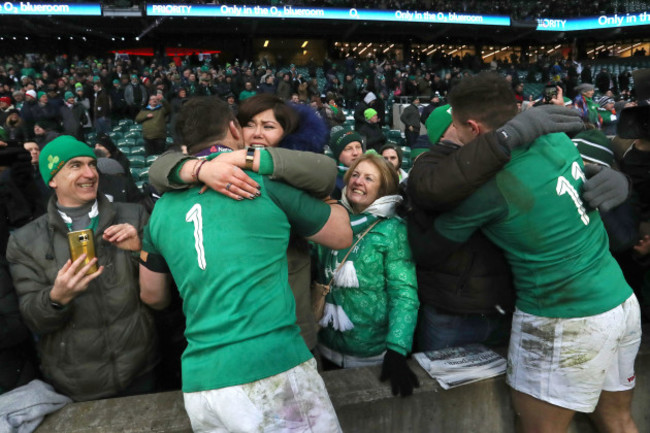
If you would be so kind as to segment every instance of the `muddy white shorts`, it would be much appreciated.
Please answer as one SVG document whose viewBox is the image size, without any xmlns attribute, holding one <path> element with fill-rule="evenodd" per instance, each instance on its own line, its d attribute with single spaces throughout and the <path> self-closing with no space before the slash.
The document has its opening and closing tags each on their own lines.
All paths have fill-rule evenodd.
<svg viewBox="0 0 650 433">
<path fill-rule="evenodd" d="M 633 294 L 624 303 L 604 313 L 593 316 L 566 319 L 539 317 L 518 310 L 514 312 L 508 358 L 507 382 L 513 389 L 549 403 L 578 412 L 593 412 L 598 402 L 601 391 L 625 391 L 633 388 L 635 383 L 634 363 L 641 340 L 640 307 L 636 298 Z"/>
<path fill-rule="evenodd" d="M 316 361 L 312 359 L 280 374 L 251 383 L 213 390 L 190 393 L 184 393 L 185 407 L 191 422 L 194 433 L 224 433 L 228 432 L 249 433 L 340 433 L 341 429 L 335 412 L 322 379 L 316 369 Z"/>
</svg>

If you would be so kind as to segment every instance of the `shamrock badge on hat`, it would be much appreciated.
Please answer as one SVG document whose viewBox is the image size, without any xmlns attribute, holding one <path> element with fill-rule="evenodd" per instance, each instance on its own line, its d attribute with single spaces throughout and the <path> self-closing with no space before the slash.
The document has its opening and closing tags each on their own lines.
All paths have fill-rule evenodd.
<svg viewBox="0 0 650 433">
<path fill-rule="evenodd" d="M 55 165 L 56 164 L 59 162 L 59 157 L 57 156 L 49 155 L 48 158 L 48 167 L 51 171 Z"/>
</svg>

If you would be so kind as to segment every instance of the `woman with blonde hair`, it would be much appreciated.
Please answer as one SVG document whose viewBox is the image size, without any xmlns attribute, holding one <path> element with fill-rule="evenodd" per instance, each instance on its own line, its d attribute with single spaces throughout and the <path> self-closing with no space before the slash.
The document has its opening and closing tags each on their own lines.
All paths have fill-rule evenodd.
<svg viewBox="0 0 650 433">
<path fill-rule="evenodd" d="M 391 379 L 393 394 L 409 395 L 418 382 L 405 360 L 411 349 L 419 305 L 415 269 L 408 243 L 406 225 L 396 214 L 396 208 L 403 199 L 398 193 L 398 177 L 396 171 L 380 156 L 366 153 L 353 163 L 344 177 L 345 185 L 341 204 L 348 209 L 355 238 L 353 246 L 345 250 L 333 250 L 319 246 L 317 255 L 320 283 L 330 283 L 331 291 L 327 296 L 324 314 L 319 323 L 323 328 L 319 334 L 319 352 L 324 359 L 342 368 L 379 364 L 383 364 L 381 380 Z"/>
</svg>

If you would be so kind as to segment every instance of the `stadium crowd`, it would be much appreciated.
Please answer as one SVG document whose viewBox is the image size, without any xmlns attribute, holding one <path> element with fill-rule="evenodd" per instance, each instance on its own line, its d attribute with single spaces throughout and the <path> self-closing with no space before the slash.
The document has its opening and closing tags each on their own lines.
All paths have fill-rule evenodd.
<svg viewBox="0 0 650 433">
<path fill-rule="evenodd" d="M 315 431 L 339 431 L 337 420 L 316 369 L 334 369 L 379 364 L 394 393 L 408 396 L 419 383 L 405 361 L 411 353 L 474 343 L 509 347 L 513 363 L 524 365 L 529 354 L 510 335 L 526 340 L 537 319 L 603 317 L 589 323 L 594 334 L 609 332 L 616 321 L 628 323 L 604 350 L 621 351 L 623 385 L 604 373 L 572 402 L 559 384 L 549 396 L 531 391 L 536 379 L 517 369 L 507 375 L 525 429 L 544 421 L 560 432 L 571 418 L 537 406 L 542 402 L 573 411 L 598 413 L 601 427 L 624 419 L 630 428 L 629 402 L 633 369 L 640 332 L 636 294 L 646 321 L 650 312 L 648 255 L 650 251 L 649 132 L 634 127 L 650 96 L 647 71 L 624 68 L 618 74 L 565 59 L 544 59 L 524 65 L 517 58 L 484 64 L 477 56 L 428 58 L 423 62 L 398 62 L 389 58 L 348 58 L 303 66 L 270 64 L 267 60 L 222 62 L 217 56 L 82 58 L 13 55 L 0 57 L 0 205 L 1 291 L 0 394 L 20 391 L 38 377 L 51 387 L 41 395 L 54 405 L 182 388 L 195 432 L 246 421 L 230 419 L 226 409 L 214 419 L 202 419 L 207 405 L 242 408 L 247 406 L 224 390 L 255 382 L 259 387 L 243 390 L 255 404 L 267 405 L 271 376 L 299 382 L 318 411 Z M 69 256 L 68 233 L 88 229 L 94 233 L 96 258 Z M 569 199 L 559 207 L 533 192 L 547 176 L 561 179 Z M 319 310 L 313 310 L 312 279 L 329 289 Z M 502 185 L 508 175 L 537 186 L 514 191 Z M 617 403 L 617 411 L 601 413 L 600 392 Z M 557 166 L 544 145 L 572 164 Z M 281 405 L 265 416 L 260 426 L 285 409 Z M 604 372 L 614 368 L 609 363 L 590 367 Z M 533 219 L 544 231 L 538 234 L 528 225 Z M 565 345 L 583 344 L 580 333 Z M 541 85 L 533 94 L 525 91 L 532 82 Z M 206 364 L 221 368 L 217 379 Z"/>
</svg>

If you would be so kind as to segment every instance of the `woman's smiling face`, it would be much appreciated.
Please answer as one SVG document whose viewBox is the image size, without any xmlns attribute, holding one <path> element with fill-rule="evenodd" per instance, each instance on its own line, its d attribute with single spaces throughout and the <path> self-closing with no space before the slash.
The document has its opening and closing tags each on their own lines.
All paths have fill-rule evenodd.
<svg viewBox="0 0 650 433">
<path fill-rule="evenodd" d="M 378 194 L 381 183 L 381 174 L 378 168 L 372 163 L 368 161 L 362 161 L 356 166 L 349 179 L 346 191 L 346 198 L 356 213 L 362 212 L 378 198 Z"/>
</svg>

